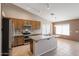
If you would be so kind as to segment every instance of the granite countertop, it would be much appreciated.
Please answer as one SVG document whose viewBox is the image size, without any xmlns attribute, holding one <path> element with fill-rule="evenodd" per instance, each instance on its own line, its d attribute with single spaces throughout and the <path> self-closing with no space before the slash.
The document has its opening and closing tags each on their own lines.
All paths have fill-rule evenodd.
<svg viewBox="0 0 79 59">
<path fill-rule="evenodd" d="M 34 41 L 45 40 L 49 40 L 49 39 L 53 37 L 51 36 L 47 36 L 41 35 L 38 35 L 34 36 L 30 36 L 30 39 L 31 37 Z"/>
<path fill-rule="evenodd" d="M 20 33 L 19 34 L 15 34 L 13 35 L 14 37 L 17 36 L 33 36 L 42 35 L 40 33 L 38 34 L 32 34 L 24 35 Z"/>
<path fill-rule="evenodd" d="M 47 36 L 40 34 L 29 34 L 28 36 L 34 41 L 47 40 L 48 40 L 53 37 L 55 36 L 51 35 L 53 36 Z M 22 36 L 26 36 L 28 35 L 19 34 L 15 34 L 12 36 L 17 37 Z"/>
</svg>

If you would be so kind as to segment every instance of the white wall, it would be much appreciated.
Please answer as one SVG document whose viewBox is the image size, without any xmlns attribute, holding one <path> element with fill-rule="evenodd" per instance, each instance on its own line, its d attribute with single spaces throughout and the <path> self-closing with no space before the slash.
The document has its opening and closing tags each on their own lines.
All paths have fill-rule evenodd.
<svg viewBox="0 0 79 59">
<path fill-rule="evenodd" d="M 0 56 L 1 54 L 1 2 L 0 4 Z"/>
</svg>

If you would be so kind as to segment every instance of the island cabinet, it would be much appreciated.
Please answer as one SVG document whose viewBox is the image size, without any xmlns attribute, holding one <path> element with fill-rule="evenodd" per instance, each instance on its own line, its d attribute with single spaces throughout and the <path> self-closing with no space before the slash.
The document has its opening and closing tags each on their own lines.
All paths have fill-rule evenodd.
<svg viewBox="0 0 79 59">
<path fill-rule="evenodd" d="M 40 56 L 48 52 L 52 51 L 57 48 L 57 41 L 54 36 L 45 36 L 41 35 L 37 35 L 35 36 L 30 36 L 31 39 L 32 37 L 33 43 L 33 47 L 32 45 L 33 52 L 33 56 Z"/>
</svg>

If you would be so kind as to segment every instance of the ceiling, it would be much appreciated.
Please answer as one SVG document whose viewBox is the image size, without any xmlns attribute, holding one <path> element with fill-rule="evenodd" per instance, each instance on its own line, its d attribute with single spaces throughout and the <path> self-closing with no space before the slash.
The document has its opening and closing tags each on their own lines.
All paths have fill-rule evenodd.
<svg viewBox="0 0 79 59">
<path fill-rule="evenodd" d="M 44 19 L 51 21 L 61 21 L 65 20 L 76 19 L 77 18 L 78 20 L 79 16 L 79 3 L 12 3 L 15 5 L 30 12 L 43 18 Z"/>
</svg>

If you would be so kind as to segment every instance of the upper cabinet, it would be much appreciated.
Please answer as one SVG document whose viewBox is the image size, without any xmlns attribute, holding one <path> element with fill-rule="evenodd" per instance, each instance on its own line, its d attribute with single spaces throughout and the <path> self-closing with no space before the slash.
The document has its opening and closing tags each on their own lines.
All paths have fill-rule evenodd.
<svg viewBox="0 0 79 59">
<path fill-rule="evenodd" d="M 15 19 L 11 20 L 13 21 L 14 28 L 17 29 L 22 29 L 24 25 L 25 26 L 31 25 L 32 26 L 32 30 L 39 29 L 41 28 L 41 22 L 39 21 L 25 20 Z"/>
<path fill-rule="evenodd" d="M 37 25 L 36 28 L 39 29 L 40 29 L 41 25 L 41 22 L 39 21 L 37 21 L 36 24 Z"/>
<path fill-rule="evenodd" d="M 24 21 L 23 20 L 13 19 L 12 22 L 13 20 L 13 25 L 15 29 L 22 29 L 22 28 L 24 25 Z"/>
<path fill-rule="evenodd" d="M 31 21 L 32 28 L 33 30 L 36 29 L 40 29 L 41 27 L 41 22 L 39 21 Z"/>
</svg>

